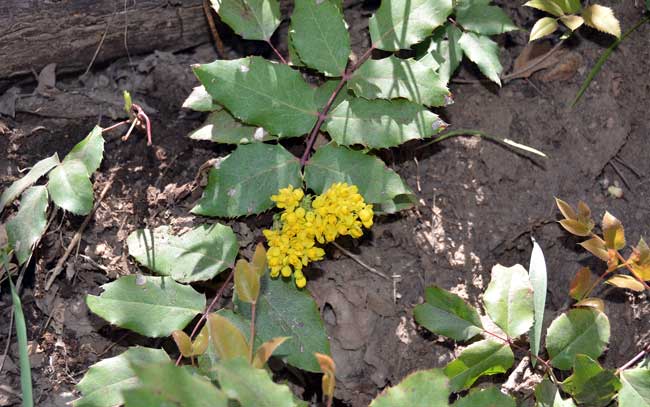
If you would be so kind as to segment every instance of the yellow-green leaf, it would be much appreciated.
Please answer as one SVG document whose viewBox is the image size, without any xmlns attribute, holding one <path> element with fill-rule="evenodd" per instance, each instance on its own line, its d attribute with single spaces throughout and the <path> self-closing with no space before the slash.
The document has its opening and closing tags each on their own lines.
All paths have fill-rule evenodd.
<svg viewBox="0 0 650 407">
<path fill-rule="evenodd" d="M 625 247 L 625 241 L 624 230 L 622 225 L 620 221 L 608 212 L 606 212 L 603 218 L 601 226 L 602 228 L 606 246 L 611 249 L 620 250 Z"/>
<path fill-rule="evenodd" d="M 597 257 L 604 261 L 609 261 L 609 256 L 608 251 L 604 241 L 599 237 L 594 237 L 579 244 L 582 246 L 582 247 Z"/>
<path fill-rule="evenodd" d="M 190 339 L 188 335 L 184 331 L 180 330 L 176 330 L 172 332 L 172 337 L 182 355 L 185 357 L 189 357 L 192 356 L 192 344 Z"/>
<path fill-rule="evenodd" d="M 612 277 L 605 282 L 616 287 L 629 289 L 636 292 L 643 292 L 645 289 L 644 285 L 633 277 L 628 275 L 619 274 Z"/>
<path fill-rule="evenodd" d="M 559 27 L 555 18 L 549 17 L 545 17 L 538 20 L 534 25 L 531 30 L 529 42 L 536 40 L 552 33 Z"/>
<path fill-rule="evenodd" d="M 577 214 L 570 204 L 558 198 L 555 198 L 556 204 L 558 208 L 562 214 L 566 219 L 571 219 L 576 220 L 577 218 Z"/>
<path fill-rule="evenodd" d="M 260 277 L 264 275 L 267 267 L 267 256 L 265 248 L 262 243 L 258 243 L 255 250 L 251 263 L 252 268 L 255 270 Z"/>
<path fill-rule="evenodd" d="M 207 324 L 203 326 L 203 327 L 192 344 L 192 355 L 195 356 L 202 355 L 207 349 L 209 342 L 209 332 Z"/>
<path fill-rule="evenodd" d="M 573 234 L 579 236 L 589 236 L 591 232 L 591 228 L 589 226 L 574 219 L 564 219 L 559 222 L 564 229 Z"/>
<path fill-rule="evenodd" d="M 567 27 L 571 30 L 574 31 L 584 24 L 584 20 L 583 17 L 575 15 L 567 15 L 569 16 L 564 16 L 560 17 L 561 22 Z"/>
<path fill-rule="evenodd" d="M 246 260 L 239 260 L 236 265 L 234 273 L 235 289 L 237 295 L 240 300 L 249 303 L 256 303 L 259 295 L 260 285 L 260 277 L 255 269 L 254 270 Z"/>
<path fill-rule="evenodd" d="M 524 4 L 524 6 L 534 8 L 548 13 L 558 17 L 563 15 L 564 13 L 560 6 L 550 0 L 530 0 Z"/>
<path fill-rule="evenodd" d="M 208 318 L 208 328 L 210 337 L 210 341 L 216 353 L 220 358 L 225 360 L 240 357 L 247 357 L 249 349 L 247 341 L 242 332 L 231 322 L 226 318 L 218 314 L 212 313 Z"/>
<path fill-rule="evenodd" d="M 282 343 L 286 341 L 290 337 L 276 337 L 262 344 L 257 350 L 254 357 L 253 362 L 253 367 L 258 368 L 263 368 L 266 363 L 273 353 Z"/>
<path fill-rule="evenodd" d="M 621 31 L 619 20 L 615 17 L 611 8 L 602 6 L 597 4 L 594 4 L 584 8 L 582 14 L 585 24 L 600 31 L 613 35 L 620 39 Z"/>
</svg>

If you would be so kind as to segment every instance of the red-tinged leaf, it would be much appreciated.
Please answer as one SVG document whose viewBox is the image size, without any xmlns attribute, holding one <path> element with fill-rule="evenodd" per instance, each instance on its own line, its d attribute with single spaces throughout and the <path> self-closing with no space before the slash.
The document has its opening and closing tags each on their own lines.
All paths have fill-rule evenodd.
<svg viewBox="0 0 650 407">
<path fill-rule="evenodd" d="M 253 367 L 258 368 L 263 368 L 266 363 L 276 349 L 284 342 L 291 337 L 278 337 L 270 340 L 262 344 L 257 350 L 253 360 Z"/>
<path fill-rule="evenodd" d="M 592 284 L 591 272 L 588 267 L 582 267 L 576 274 L 570 285 L 570 289 L 569 293 L 572 298 L 578 301 L 582 299 L 587 293 Z"/>
<path fill-rule="evenodd" d="M 197 336 L 192 346 L 192 352 L 193 356 L 197 356 L 201 355 L 206 352 L 209 341 L 209 332 L 207 324 L 203 326 L 203 327 Z"/>
<path fill-rule="evenodd" d="M 580 301 L 573 306 L 576 307 L 588 307 L 596 309 L 604 314 L 605 310 L 605 306 L 603 300 L 599 298 L 587 298 Z"/>
<path fill-rule="evenodd" d="M 231 322 L 226 318 L 218 314 L 212 314 L 208 315 L 208 326 L 210 341 L 216 354 L 222 359 L 232 359 L 238 357 L 248 358 L 248 344 L 246 339 L 242 332 Z"/>
<path fill-rule="evenodd" d="M 315 356 L 324 374 L 322 378 L 322 388 L 323 394 L 330 398 L 334 396 L 335 385 L 336 381 L 335 376 L 335 365 L 333 360 L 330 356 L 318 353 L 314 353 Z"/>
<path fill-rule="evenodd" d="M 579 244 L 582 246 L 582 247 L 597 257 L 604 261 L 609 261 L 609 254 L 604 240 L 599 237 L 594 237 Z"/>
<path fill-rule="evenodd" d="M 251 263 L 252 266 L 260 277 L 265 273 L 267 266 L 267 256 L 265 248 L 262 243 L 258 243 L 255 250 Z"/>
<path fill-rule="evenodd" d="M 632 276 L 619 274 L 612 277 L 605 282 L 616 287 L 629 289 L 636 292 L 643 292 L 645 289 L 644 285 Z"/>
<path fill-rule="evenodd" d="M 605 243 L 608 248 L 616 250 L 622 250 L 625 246 L 625 241 L 624 230 L 622 225 L 620 221 L 608 212 L 606 212 L 603 218 L 601 226 L 602 226 Z"/>
<path fill-rule="evenodd" d="M 333 360 L 330 356 L 324 354 L 318 353 L 314 354 L 320 366 L 321 370 L 325 373 L 329 373 L 333 375 L 335 372 L 335 364 Z"/>
<path fill-rule="evenodd" d="M 592 228 L 588 225 L 580 222 L 574 219 L 564 219 L 559 222 L 565 230 L 572 234 L 579 236 L 589 236 Z"/>
<path fill-rule="evenodd" d="M 188 335 L 184 331 L 180 330 L 176 330 L 172 332 L 172 336 L 179 350 L 184 357 L 190 357 L 192 354 L 192 346 L 191 341 Z"/>
<path fill-rule="evenodd" d="M 571 219 L 576 220 L 577 218 L 577 214 L 575 210 L 571 207 L 571 205 L 564 201 L 556 197 L 555 199 L 557 207 L 565 218 L 566 219 Z"/>
</svg>

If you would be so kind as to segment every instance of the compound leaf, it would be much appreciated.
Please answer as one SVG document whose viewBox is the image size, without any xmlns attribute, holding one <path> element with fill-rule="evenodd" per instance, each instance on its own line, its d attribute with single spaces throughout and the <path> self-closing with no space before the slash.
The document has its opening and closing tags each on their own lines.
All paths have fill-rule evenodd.
<svg viewBox="0 0 650 407">
<path fill-rule="evenodd" d="M 305 168 L 305 181 L 308 188 L 312 189 L 315 193 L 320 194 L 335 182 L 345 182 L 351 185 L 356 185 L 367 203 L 375 204 L 375 212 L 393 213 L 411 206 L 415 201 L 414 194 L 396 173 L 386 167 L 381 160 L 373 156 L 341 146 L 330 144 L 318 149 L 308 162 Z"/>
<path fill-rule="evenodd" d="M 302 63 L 330 76 L 341 76 L 345 70 L 350 52 L 350 41 L 341 10 L 335 3 L 329 0 L 318 1 L 314 0 L 296 0 L 294 10 L 291 19 L 291 29 L 290 34 L 293 47 L 298 54 Z"/>
<path fill-rule="evenodd" d="M 281 18 L 279 4 L 278 0 L 211 0 L 212 6 L 223 21 L 231 27 L 234 31 L 245 39 L 254 40 L 269 40 L 281 22 Z"/>
<path fill-rule="evenodd" d="M 270 197 L 280 189 L 292 185 L 299 188 L 302 184 L 299 161 L 281 145 L 272 145 L 259 143 L 240 146 L 231 154 L 219 164 L 218 168 L 211 169 L 206 189 L 197 205 L 192 209 L 192 213 L 208 216 L 234 217 L 259 213 L 271 208 L 273 204 Z"/>
<path fill-rule="evenodd" d="M 502 67 L 498 58 L 499 50 L 497 43 L 484 36 L 469 32 L 464 32 L 458 42 L 464 53 L 469 59 L 477 65 L 482 73 L 491 80 L 500 86 L 501 82 L 499 76 L 502 70 Z"/>
<path fill-rule="evenodd" d="M 122 391 L 137 386 L 138 380 L 132 367 L 132 363 L 149 363 L 169 361 L 169 357 L 163 349 L 155 349 L 136 346 L 115 357 L 105 359 L 91 366 L 81 381 L 76 386 L 83 396 L 73 402 L 73 407 L 108 407 L 123 404 Z"/>
<path fill-rule="evenodd" d="M 281 279 L 271 279 L 267 274 L 260 279 L 261 287 L 256 308 L 256 340 L 267 341 L 279 337 L 291 337 L 275 350 L 274 354 L 285 359 L 287 363 L 298 368 L 312 372 L 320 372 L 320 367 L 314 355 L 315 352 L 330 355 L 329 343 L 318 308 L 307 289 L 298 290 L 293 282 Z M 235 311 L 250 320 L 251 314 L 250 304 L 237 300 L 235 304 Z"/>
<path fill-rule="evenodd" d="M 474 389 L 466 396 L 460 399 L 453 404 L 453 407 L 516 407 L 516 401 L 511 397 L 502 393 L 497 387 L 491 386 L 485 389 Z"/>
<path fill-rule="evenodd" d="M 170 276 L 176 281 L 184 283 L 208 280 L 214 277 L 224 270 L 233 266 L 239 248 L 235 234 L 230 227 L 219 224 L 212 224 L 198 226 L 178 236 L 173 235 L 169 227 L 163 226 L 153 229 L 142 229 L 132 232 L 127 240 L 130 255 L 134 257 L 137 261 L 159 275 Z"/>
<path fill-rule="evenodd" d="M 462 298 L 438 287 L 432 286 L 425 289 L 425 303 L 417 305 L 413 311 L 415 320 L 431 332 L 449 337 L 457 341 L 467 341 L 482 332 L 482 326 L 479 315 L 475 308 L 466 303 Z"/>
<path fill-rule="evenodd" d="M 372 42 L 376 48 L 388 51 L 393 51 L 409 48 L 413 45 L 422 41 L 437 27 L 443 24 L 452 11 L 452 0 L 384 0 L 375 14 L 370 18 L 369 29 Z"/>
<path fill-rule="evenodd" d="M 518 29 L 518 27 L 514 24 L 506 13 L 500 8 L 496 6 L 484 5 L 473 5 L 475 6 L 458 8 L 456 14 L 456 22 L 461 25 L 464 29 L 483 35 L 495 35 Z"/>
<path fill-rule="evenodd" d="M 450 379 L 451 389 L 455 392 L 469 388 L 479 377 L 487 375 L 492 375 L 506 372 L 512 365 L 514 361 L 514 356 L 508 344 L 487 339 L 472 344 L 465 348 L 459 356 L 448 364 L 444 369 L 445 375 Z"/>
<path fill-rule="evenodd" d="M 622 371 L 620 377 L 622 385 L 618 397 L 619 407 L 650 407 L 650 369 L 645 367 L 643 368 L 636 368 Z"/>
<path fill-rule="evenodd" d="M 87 215 L 92 210 L 93 202 L 93 190 L 85 164 L 79 160 L 65 160 L 48 174 L 49 181 L 47 187 L 52 200 L 60 207 L 77 215 Z"/>
<path fill-rule="evenodd" d="M 261 57 L 254 56 L 235 60 L 218 60 L 212 63 L 194 66 L 194 72 L 212 97 L 236 117 L 246 123 L 264 127 L 270 134 L 286 137 L 302 136 L 311 130 L 317 118 L 317 108 L 314 104 L 314 90 L 303 79 L 300 73 L 286 65 L 273 63 Z"/>
<path fill-rule="evenodd" d="M 486 310 L 491 319 L 509 336 L 515 338 L 528 331 L 534 322 L 534 313 L 533 290 L 528 274 L 524 267 L 517 265 L 510 267 L 495 265 L 492 269 L 491 281 L 483 297 Z"/>
<path fill-rule="evenodd" d="M 413 59 L 406 60 L 391 56 L 384 59 L 367 61 L 354 73 L 348 83 L 348 87 L 358 96 L 368 99 L 389 99 L 404 98 L 416 103 L 428 106 L 443 106 L 450 93 L 433 68 Z"/>
<path fill-rule="evenodd" d="M 551 358 L 550 363 L 558 369 L 568 370 L 572 367 L 576 354 L 584 354 L 592 358 L 598 358 L 604 350 L 609 340 L 610 332 L 610 324 L 605 314 L 593 308 L 575 308 L 561 315 L 552 322 L 548 329 L 546 339 L 546 347 Z"/>
<path fill-rule="evenodd" d="M 349 101 L 343 101 L 329 114 L 329 118 L 324 127 L 334 141 L 341 145 L 353 145 L 358 144 L 371 148 L 386 148 L 396 146 L 410 140 L 428 138 L 446 128 L 446 124 L 435 114 L 431 112 L 421 105 L 405 100 L 370 100 L 359 98 L 355 98 Z"/>
<path fill-rule="evenodd" d="M 22 197 L 19 209 L 15 216 L 8 221 L 6 225 L 6 230 L 10 246 L 14 249 L 15 254 L 19 264 L 21 265 L 29 259 L 34 245 L 45 231 L 47 223 L 46 213 L 49 201 L 46 186 L 33 186 L 28 189 Z"/>
<path fill-rule="evenodd" d="M 7 205 L 12 202 L 26 189 L 36 182 L 41 177 L 48 173 L 54 167 L 59 164 L 59 159 L 57 153 L 36 163 L 25 176 L 12 183 L 0 196 L 0 214 Z"/>
<path fill-rule="evenodd" d="M 370 407 L 382 407 L 403 406 L 418 407 L 435 406 L 440 407 L 449 406 L 448 401 L 451 391 L 449 387 L 449 380 L 444 374 L 441 369 L 431 369 L 413 373 L 404 378 L 398 385 L 391 387 L 384 391 L 371 402 Z"/>
<path fill-rule="evenodd" d="M 578 354 L 575 358 L 573 374 L 566 379 L 562 384 L 563 390 L 572 396 L 578 403 L 594 407 L 603 407 L 609 405 L 622 385 L 613 371 L 604 369 L 595 361 L 586 355 Z"/>
<path fill-rule="evenodd" d="M 257 369 L 253 367 L 243 358 L 236 358 L 224 361 L 215 366 L 219 383 L 223 392 L 231 399 L 237 400 L 242 407 L 291 407 L 295 406 L 293 395 L 287 385 L 274 383 L 268 372 L 262 369 Z"/>
<path fill-rule="evenodd" d="M 205 296 L 195 291 L 192 287 L 178 284 L 172 278 L 136 275 L 129 275 L 102 286 L 104 291 L 100 296 L 88 295 L 86 301 L 90 310 L 110 323 L 149 337 L 160 337 L 169 336 L 174 330 L 182 329 L 198 314 L 202 312 L 205 306 Z"/>
<path fill-rule="evenodd" d="M 243 123 L 235 118 L 224 108 L 218 106 L 208 116 L 202 126 L 189 134 L 190 138 L 196 140 L 203 140 L 226 144 L 245 144 L 257 142 L 261 142 L 275 139 L 263 127 L 250 126 Z"/>
</svg>

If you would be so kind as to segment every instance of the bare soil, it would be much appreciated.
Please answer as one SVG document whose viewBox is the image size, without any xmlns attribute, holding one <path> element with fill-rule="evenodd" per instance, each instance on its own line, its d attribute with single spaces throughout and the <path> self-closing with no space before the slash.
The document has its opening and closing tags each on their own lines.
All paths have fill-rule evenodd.
<svg viewBox="0 0 650 407">
<path fill-rule="evenodd" d="M 648 73 L 650 26 L 646 24 L 619 46 L 575 109 L 567 107 L 590 69 L 612 39 L 586 28 L 569 43 L 555 73 L 544 71 L 506 83 L 502 88 L 484 82 L 472 66 L 464 64 L 451 87 L 456 103 L 439 112 L 455 128 L 475 129 L 537 148 L 549 156 L 548 160 L 521 153 L 484 139 L 463 137 L 436 144 L 415 143 L 380 153 L 417 194 L 420 204 L 412 210 L 378 219 L 370 234 L 358 242 L 345 241 L 341 244 L 395 280 L 390 282 L 370 273 L 335 248 L 328 248 L 329 257 L 317 265 L 309 284 L 325 320 L 337 366 L 337 405 L 364 406 L 380 391 L 415 370 L 443 366 L 458 350 L 457 345 L 415 326 L 411 308 L 422 301 L 425 287 L 434 284 L 455 291 L 477 306 L 494 265 L 528 264 L 533 236 L 544 250 L 549 272 L 547 323 L 569 306 L 568 285 L 578 269 L 587 264 L 598 274 L 604 267 L 577 246 L 578 241 L 559 228 L 553 197 L 589 203 L 597 219 L 607 209 L 621 220 L 632 243 L 650 230 L 650 161 L 648 155 L 650 88 Z M 37 406 L 62 406 L 76 397 L 74 387 L 90 365 L 134 345 L 163 346 L 172 354 L 175 347 L 168 341 L 154 341 L 111 326 L 89 313 L 83 297 L 101 292 L 100 285 L 122 275 L 138 272 L 138 267 L 126 252 L 125 237 L 137 228 L 170 224 L 178 231 L 195 224 L 218 220 L 193 217 L 189 211 L 202 192 L 191 187 L 200 166 L 207 160 L 227 154 L 232 148 L 188 139 L 187 134 L 200 125 L 204 115 L 181 110 L 181 103 L 197 83 L 189 68 L 192 63 L 209 62 L 217 57 L 210 44 L 180 53 L 156 53 L 117 60 L 92 70 L 88 75 L 57 77 L 56 88 L 39 89 L 30 78 L 16 79 L 15 116 L 0 116 L 0 187 L 4 188 L 21 175 L 21 170 L 56 152 L 62 157 L 96 124 L 107 126 L 122 118 L 121 89 L 130 89 L 153 119 L 154 147 L 147 147 L 144 135 L 135 133 L 128 141 L 121 141 L 119 131 L 108 134 L 104 161 L 95 178 L 95 192 L 101 190 L 113 172 L 116 178 L 60 277 L 49 291 L 44 291 L 44 282 L 84 218 L 59 213 L 41 244 L 27 273 L 22 296 L 27 322 Z M 650 340 L 650 315 L 646 294 L 635 295 L 605 288 L 597 293 L 604 298 L 612 327 L 611 346 L 601 361 L 610 368 L 622 365 Z M 0 406 L 20 405 L 17 347 L 13 338 L 0 377 Z M 271 224 L 270 215 L 227 221 L 237 232 L 245 256 L 261 238 L 261 229 Z M 374 4 L 350 4 L 345 8 L 356 52 L 369 45 L 363 30 Z M 275 362 L 273 369 L 307 399 L 317 402 L 319 377 L 289 370 Z M 528 40 L 525 31 L 501 36 L 502 62 L 508 72 Z M 624 30 L 640 19 L 643 9 L 629 2 L 603 1 L 614 8 Z M 251 51 L 270 56 L 269 50 L 223 33 L 232 57 Z M 3 286 L 0 302 L 0 358 L 6 342 L 11 300 Z M 504 1 L 499 2 L 521 27 L 530 28 L 537 14 Z M 625 194 L 619 200 L 606 193 L 609 185 L 621 186 Z M 218 281 L 198 287 L 211 297 L 220 285 Z M 513 390 L 528 395 L 531 387 L 525 383 Z M 287 27 L 276 38 L 282 43 Z"/>
</svg>

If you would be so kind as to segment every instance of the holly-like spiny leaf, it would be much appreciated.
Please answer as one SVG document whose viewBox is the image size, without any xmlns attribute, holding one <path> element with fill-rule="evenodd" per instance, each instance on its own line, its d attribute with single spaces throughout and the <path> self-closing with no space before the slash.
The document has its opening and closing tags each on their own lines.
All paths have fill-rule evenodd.
<svg viewBox="0 0 650 407">
<path fill-rule="evenodd" d="M 508 344 L 489 339 L 487 339 L 472 344 L 463 350 L 459 356 L 448 364 L 444 369 L 444 373 L 450 380 L 451 390 L 458 391 L 469 388 L 479 377 L 487 375 L 492 375 L 506 372 L 510 368 L 514 362 L 514 356 Z"/>
<path fill-rule="evenodd" d="M 621 36 L 621 30 L 619 20 L 615 17 L 611 8 L 599 5 L 600 4 L 593 4 L 584 8 L 582 12 L 582 16 L 584 19 L 584 23 L 591 27 L 603 32 L 613 35 L 619 39 Z"/>
<path fill-rule="evenodd" d="M 630 369 L 622 371 L 620 375 L 620 380 L 622 384 L 618 397 L 619 407 L 650 407 L 650 370 L 646 367 L 639 367 L 641 368 Z"/>
<path fill-rule="evenodd" d="M 88 306 L 91 311 L 114 325 L 151 337 L 161 337 L 170 335 L 174 330 L 183 329 L 195 316 L 203 311 L 206 300 L 204 295 L 197 292 L 192 287 L 179 284 L 169 277 L 163 277 L 127 275 L 113 282 L 103 285 L 104 292 L 100 296 L 88 295 L 86 301 Z"/>
<path fill-rule="evenodd" d="M 16 215 L 9 220 L 6 225 L 6 231 L 10 245 L 14 250 L 20 266 L 30 258 L 34 244 L 38 241 L 45 230 L 47 225 L 46 211 L 49 203 L 47 190 L 45 186 L 33 186 L 28 189 L 22 197 L 20 207 Z"/>
<path fill-rule="evenodd" d="M 149 229 L 140 229 L 131 233 L 127 240 L 130 255 L 134 257 L 137 261 L 159 275 L 170 276 L 178 282 L 187 283 L 211 279 L 226 269 L 233 266 L 239 248 L 235 234 L 229 226 L 218 224 L 202 225 L 194 228 L 178 236 L 172 234 L 170 228 L 166 226 L 161 226 L 153 230 Z"/>
<path fill-rule="evenodd" d="M 481 35 L 495 35 L 510 31 L 517 30 L 518 28 L 501 8 L 496 6 L 484 5 L 479 4 L 468 7 L 461 7 L 456 9 L 456 22 L 465 29 Z"/>
<path fill-rule="evenodd" d="M 278 0 L 211 0 L 212 6 L 222 20 L 231 27 L 234 31 L 245 39 L 254 40 L 269 40 L 281 22 L 281 18 Z"/>
<path fill-rule="evenodd" d="M 498 58 L 499 52 L 499 48 L 496 43 L 485 36 L 469 32 L 464 32 L 458 42 L 464 53 L 471 61 L 475 63 L 483 74 L 491 80 L 500 86 L 501 82 L 499 76 L 502 71 L 502 66 Z"/>
<path fill-rule="evenodd" d="M 535 395 L 536 407 L 576 407 L 575 404 L 571 398 L 566 399 L 562 399 L 560 392 L 556 386 L 548 377 L 546 377 L 535 387 Z"/>
<path fill-rule="evenodd" d="M 245 124 L 235 118 L 224 108 L 218 106 L 208 116 L 202 126 L 189 134 L 190 138 L 196 140 L 203 140 L 226 144 L 245 144 L 266 141 L 276 139 L 261 127 L 251 126 Z"/>
<path fill-rule="evenodd" d="M 302 178 L 300 172 L 300 164 L 297 158 L 280 145 L 272 145 L 260 143 L 242 145 L 220 163 L 218 168 L 211 169 L 206 189 L 200 201 L 192 210 L 193 213 L 206 216 L 234 217 L 259 213 L 269 209 L 274 205 L 270 198 L 274 194 L 280 189 L 292 185 L 299 188 L 302 184 Z"/>
<path fill-rule="evenodd" d="M 440 368 L 416 372 L 411 374 L 405 378 L 398 384 L 385 390 L 371 402 L 370 407 L 387 407 L 400 406 L 421 407 L 434 406 L 441 407 L 448 406 L 448 399 L 451 392 L 449 385 L 449 380 Z"/>
</svg>

